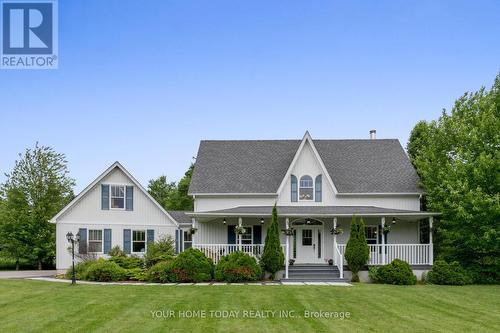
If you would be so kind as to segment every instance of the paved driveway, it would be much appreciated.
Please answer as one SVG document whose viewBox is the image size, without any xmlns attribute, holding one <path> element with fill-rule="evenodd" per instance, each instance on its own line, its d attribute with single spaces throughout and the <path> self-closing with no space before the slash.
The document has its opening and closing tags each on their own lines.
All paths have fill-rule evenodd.
<svg viewBox="0 0 500 333">
<path fill-rule="evenodd" d="M 51 277 L 56 275 L 57 271 L 55 270 L 21 270 L 19 271 L 0 271 L 0 279 L 22 278 L 43 277 Z"/>
</svg>

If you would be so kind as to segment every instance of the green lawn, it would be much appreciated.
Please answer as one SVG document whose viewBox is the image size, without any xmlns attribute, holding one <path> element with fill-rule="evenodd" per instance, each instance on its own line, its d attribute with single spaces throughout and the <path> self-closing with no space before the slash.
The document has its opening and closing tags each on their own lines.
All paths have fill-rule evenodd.
<svg viewBox="0 0 500 333">
<path fill-rule="evenodd" d="M 21 280 L 0 280 L 0 332 L 42 331 L 47 332 L 90 331 L 117 332 L 167 331 L 172 332 L 288 332 L 395 331 L 428 332 L 449 331 L 500 332 L 500 286 L 467 286 L 463 287 L 439 286 L 397 286 L 358 284 L 352 287 L 312 286 L 261 286 L 257 285 L 239 286 L 123 286 L 79 285 L 75 287 L 61 283 Z M 296 318 L 280 318 L 277 313 L 275 318 L 242 318 L 243 310 L 250 311 L 254 310 L 295 311 Z M 322 319 L 304 318 L 304 310 L 315 311 L 350 312 L 350 319 Z M 240 310 L 239 318 L 218 319 L 210 317 L 209 310 Z M 179 318 L 179 311 L 205 311 L 208 318 L 194 319 Z M 153 318 L 151 311 L 164 311 L 165 315 L 172 309 L 176 318 Z"/>
</svg>

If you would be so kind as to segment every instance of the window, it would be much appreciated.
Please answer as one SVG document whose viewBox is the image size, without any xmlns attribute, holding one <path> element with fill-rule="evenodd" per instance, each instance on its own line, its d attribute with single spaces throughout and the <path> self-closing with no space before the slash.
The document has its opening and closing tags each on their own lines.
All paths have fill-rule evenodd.
<svg viewBox="0 0 500 333">
<path fill-rule="evenodd" d="M 246 233 L 241 235 L 241 243 L 244 244 L 253 244 L 253 227 L 251 226 L 245 226 L 246 232 Z"/>
<path fill-rule="evenodd" d="M 184 237 L 183 235 L 184 243 L 184 250 L 185 250 L 192 247 L 192 234 L 188 231 L 184 231 Z"/>
<path fill-rule="evenodd" d="M 314 186 L 312 177 L 305 175 L 307 176 L 303 176 L 300 178 L 299 195 L 299 199 L 302 200 L 313 200 Z"/>
<path fill-rule="evenodd" d="M 430 242 L 429 233 L 430 229 L 429 226 L 429 222 L 426 220 L 422 220 L 420 221 L 419 222 L 419 240 L 420 244 L 429 244 Z"/>
<path fill-rule="evenodd" d="M 146 250 L 146 232 L 143 230 L 135 230 L 133 231 L 132 244 L 132 252 L 140 253 L 141 252 L 145 252 Z"/>
<path fill-rule="evenodd" d="M 111 191 L 110 200 L 110 207 L 113 209 L 124 209 L 125 207 L 125 186 L 119 185 L 111 185 L 110 187 Z"/>
<path fill-rule="evenodd" d="M 302 232 L 302 245 L 305 246 L 311 246 L 312 244 L 312 229 L 303 229 Z"/>
<path fill-rule="evenodd" d="M 103 252 L 103 235 L 102 230 L 88 230 L 88 252 L 99 253 Z"/>
<path fill-rule="evenodd" d="M 377 244 L 377 234 L 378 226 L 376 225 L 369 225 L 365 226 L 365 236 L 367 244 Z"/>
</svg>

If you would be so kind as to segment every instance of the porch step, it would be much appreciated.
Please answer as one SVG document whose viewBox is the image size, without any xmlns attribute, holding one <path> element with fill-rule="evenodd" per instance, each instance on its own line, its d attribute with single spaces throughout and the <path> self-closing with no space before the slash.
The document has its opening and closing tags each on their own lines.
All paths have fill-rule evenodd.
<svg viewBox="0 0 500 333">
<path fill-rule="evenodd" d="M 340 279 L 340 272 L 336 266 L 332 266 L 325 264 L 296 264 L 289 267 L 289 279 L 283 279 L 283 281 L 298 282 L 345 282 L 348 280 Z"/>
<path fill-rule="evenodd" d="M 283 279 L 280 281 L 287 282 L 349 282 L 349 280 L 344 278 L 345 279 L 335 278 L 289 278 L 287 279 Z"/>
</svg>

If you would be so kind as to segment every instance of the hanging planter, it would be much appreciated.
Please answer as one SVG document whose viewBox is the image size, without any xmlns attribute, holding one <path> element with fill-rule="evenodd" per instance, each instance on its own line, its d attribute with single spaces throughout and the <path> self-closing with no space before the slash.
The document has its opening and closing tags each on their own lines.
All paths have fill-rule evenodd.
<svg viewBox="0 0 500 333">
<path fill-rule="evenodd" d="M 331 229 L 331 234 L 335 235 L 339 235 L 343 233 L 343 229 L 339 227 L 338 227 Z"/>
<path fill-rule="evenodd" d="M 383 233 L 386 234 L 390 232 L 391 230 L 391 226 L 389 225 L 384 225 L 383 229 Z"/>
<path fill-rule="evenodd" d="M 245 234 L 246 234 L 247 230 L 247 229 L 242 226 L 236 226 L 235 229 L 236 234 L 240 235 Z"/>
<path fill-rule="evenodd" d="M 198 229 L 194 227 L 192 227 L 189 229 L 189 233 L 192 235 L 194 235 Z"/>
<path fill-rule="evenodd" d="M 287 236 L 293 236 L 294 232 L 295 231 L 291 228 L 287 229 L 282 230 L 282 232 Z"/>
</svg>

